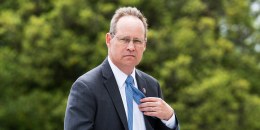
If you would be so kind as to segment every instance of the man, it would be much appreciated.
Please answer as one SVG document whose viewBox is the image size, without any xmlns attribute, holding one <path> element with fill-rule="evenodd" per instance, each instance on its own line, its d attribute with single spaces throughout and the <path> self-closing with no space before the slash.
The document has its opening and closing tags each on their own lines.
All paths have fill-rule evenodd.
<svg viewBox="0 0 260 130">
<path fill-rule="evenodd" d="M 108 57 L 104 60 L 102 64 L 78 78 L 73 85 L 69 97 L 65 116 L 64 129 L 67 130 L 179 130 L 178 122 L 173 109 L 164 101 L 161 98 L 162 96 L 159 84 L 156 79 L 135 68 L 141 61 L 143 53 L 146 49 L 147 27 L 146 19 L 136 8 L 128 7 L 118 8 L 111 21 L 110 32 L 106 34 L 106 44 L 108 48 Z"/>
</svg>

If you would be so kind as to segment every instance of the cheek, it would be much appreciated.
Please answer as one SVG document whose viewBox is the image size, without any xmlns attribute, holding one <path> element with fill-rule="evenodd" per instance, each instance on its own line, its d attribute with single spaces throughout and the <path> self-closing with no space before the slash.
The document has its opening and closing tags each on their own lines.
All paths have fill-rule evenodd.
<svg viewBox="0 0 260 130">
<path fill-rule="evenodd" d="M 140 50 L 137 54 L 140 59 L 142 58 L 144 51 L 142 50 Z"/>
<path fill-rule="evenodd" d="M 123 48 L 120 47 L 115 45 L 111 45 L 113 46 L 110 46 L 110 49 L 111 53 L 117 57 L 119 57 L 122 53 Z"/>
</svg>

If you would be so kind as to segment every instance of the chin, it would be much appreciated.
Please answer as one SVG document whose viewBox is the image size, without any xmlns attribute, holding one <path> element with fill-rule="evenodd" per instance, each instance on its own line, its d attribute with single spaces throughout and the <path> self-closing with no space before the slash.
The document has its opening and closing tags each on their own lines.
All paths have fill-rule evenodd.
<svg viewBox="0 0 260 130">
<path fill-rule="evenodd" d="M 133 67 L 135 67 L 137 65 L 136 62 L 125 62 L 124 66 Z"/>
</svg>

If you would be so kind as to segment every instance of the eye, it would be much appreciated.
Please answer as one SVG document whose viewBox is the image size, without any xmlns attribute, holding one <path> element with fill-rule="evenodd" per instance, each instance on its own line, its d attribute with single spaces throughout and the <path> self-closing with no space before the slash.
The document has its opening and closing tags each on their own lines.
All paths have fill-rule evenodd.
<svg viewBox="0 0 260 130">
<path fill-rule="evenodd" d="M 134 39 L 133 42 L 135 44 L 142 44 L 142 41 L 138 39 Z"/>
<path fill-rule="evenodd" d="M 122 41 L 124 43 L 129 43 L 131 40 L 128 38 L 121 38 L 120 41 Z"/>
</svg>

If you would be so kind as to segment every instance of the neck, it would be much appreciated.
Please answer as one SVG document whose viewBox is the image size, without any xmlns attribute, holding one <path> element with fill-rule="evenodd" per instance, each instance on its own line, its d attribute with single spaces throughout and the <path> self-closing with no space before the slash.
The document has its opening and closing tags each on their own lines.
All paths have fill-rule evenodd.
<svg viewBox="0 0 260 130">
<path fill-rule="evenodd" d="M 134 69 L 134 67 L 122 67 L 124 66 L 121 67 L 116 65 L 119 69 L 127 75 L 133 74 L 132 73 Z"/>
<path fill-rule="evenodd" d="M 113 64 L 121 71 L 127 75 L 133 74 L 132 73 L 134 70 L 135 66 L 131 66 L 119 64 L 118 63 L 113 61 L 114 60 L 109 58 L 112 63 Z"/>
</svg>

